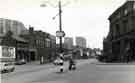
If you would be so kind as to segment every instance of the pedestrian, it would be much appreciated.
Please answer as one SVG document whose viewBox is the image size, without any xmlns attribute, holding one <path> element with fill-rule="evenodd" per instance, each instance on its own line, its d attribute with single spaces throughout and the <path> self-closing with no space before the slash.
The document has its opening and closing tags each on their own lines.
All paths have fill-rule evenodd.
<svg viewBox="0 0 135 83">
<path fill-rule="evenodd" d="M 75 69 L 76 68 L 75 65 L 75 61 L 74 61 L 72 56 L 70 56 L 69 61 L 69 70 Z"/>
</svg>

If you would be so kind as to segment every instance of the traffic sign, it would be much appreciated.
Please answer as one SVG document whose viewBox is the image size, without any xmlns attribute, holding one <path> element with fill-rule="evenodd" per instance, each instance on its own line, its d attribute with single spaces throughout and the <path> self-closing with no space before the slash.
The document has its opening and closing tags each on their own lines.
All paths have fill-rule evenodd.
<svg viewBox="0 0 135 83">
<path fill-rule="evenodd" d="M 63 31 L 56 31 L 56 36 L 59 37 L 64 37 L 65 36 L 65 32 Z"/>
</svg>

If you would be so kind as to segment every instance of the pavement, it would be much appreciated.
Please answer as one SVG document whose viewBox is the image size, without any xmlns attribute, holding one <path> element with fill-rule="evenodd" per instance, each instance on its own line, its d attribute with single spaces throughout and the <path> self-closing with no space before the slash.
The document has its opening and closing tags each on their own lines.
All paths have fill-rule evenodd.
<svg viewBox="0 0 135 83">
<path fill-rule="evenodd" d="M 15 65 L 15 69 L 14 73 L 23 72 L 28 71 L 39 70 L 44 68 L 45 70 L 45 68 L 54 67 L 52 64 L 52 63 L 43 64 L 41 65 L 39 61 L 32 61 L 34 62 L 30 62 L 26 64 L 22 65 Z"/>
<path fill-rule="evenodd" d="M 97 65 L 135 65 L 135 62 L 123 63 L 109 63 L 99 62 L 94 63 Z"/>
</svg>

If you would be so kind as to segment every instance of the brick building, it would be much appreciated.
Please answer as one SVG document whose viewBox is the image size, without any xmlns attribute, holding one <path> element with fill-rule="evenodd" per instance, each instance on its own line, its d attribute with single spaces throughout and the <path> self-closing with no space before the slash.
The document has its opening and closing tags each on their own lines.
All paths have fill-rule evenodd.
<svg viewBox="0 0 135 83">
<path fill-rule="evenodd" d="M 53 36 L 45 32 L 41 31 L 34 30 L 34 28 L 32 27 L 30 27 L 29 30 L 27 30 L 20 36 L 26 39 L 26 41 L 27 39 L 29 44 L 28 48 L 29 46 L 30 56 L 30 60 L 36 61 L 34 60 L 39 60 L 42 62 L 40 63 L 45 63 L 51 61 L 52 61 L 53 57 L 54 55 L 55 57 L 55 51 L 56 41 L 55 36 Z"/>
<path fill-rule="evenodd" d="M 124 62 L 135 61 L 135 1 L 126 1 L 126 2 L 110 15 L 109 19 L 110 23 L 110 26 L 108 36 L 104 39 L 103 44 L 103 53 L 105 57 L 106 61 L 115 62 Z"/>
<path fill-rule="evenodd" d="M 55 58 L 56 60 L 56 50 L 57 52 L 56 47 L 56 36 L 50 34 L 49 39 L 50 37 L 51 47 L 50 45 L 51 50 L 50 52 L 51 54 L 50 59 L 52 62 Z"/>
</svg>

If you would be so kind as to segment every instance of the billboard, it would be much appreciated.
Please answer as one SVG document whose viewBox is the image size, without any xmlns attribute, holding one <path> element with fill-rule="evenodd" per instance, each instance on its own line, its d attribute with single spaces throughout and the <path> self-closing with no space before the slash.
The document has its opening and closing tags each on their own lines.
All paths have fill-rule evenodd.
<svg viewBox="0 0 135 83">
<path fill-rule="evenodd" d="M 15 48 L 14 47 L 4 46 L 0 46 L 0 58 L 15 58 Z"/>
</svg>

